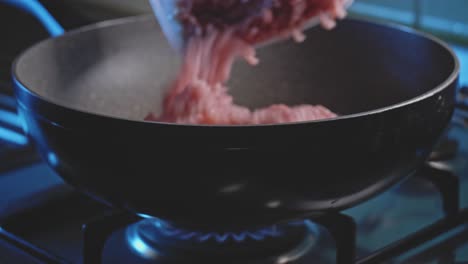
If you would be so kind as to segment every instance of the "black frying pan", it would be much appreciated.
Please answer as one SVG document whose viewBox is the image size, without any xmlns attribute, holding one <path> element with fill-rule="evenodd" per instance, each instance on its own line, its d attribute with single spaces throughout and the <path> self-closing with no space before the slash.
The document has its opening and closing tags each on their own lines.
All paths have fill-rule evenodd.
<svg viewBox="0 0 468 264">
<path fill-rule="evenodd" d="M 42 156 L 68 183 L 93 196 L 134 212 L 158 217 L 187 226 L 230 229 L 247 226 L 263 225 L 341 210 L 368 199 L 411 175 L 426 159 L 447 125 L 453 113 L 459 66 L 457 58 L 447 45 L 431 36 L 404 28 L 351 19 L 341 22 L 335 30 L 328 32 L 318 27 L 307 31 L 308 41 L 301 45 L 285 42 L 259 49 L 260 66 L 253 68 L 242 63 L 236 66 L 230 86 L 238 103 L 252 107 L 265 106 L 274 103 L 297 104 L 301 103 L 322 104 L 342 115 L 333 120 L 276 125 L 250 126 L 201 126 L 143 122 L 143 118 L 151 111 L 157 111 L 166 88 L 177 72 L 179 59 L 170 48 L 153 17 L 132 17 L 89 26 L 37 44 L 23 53 L 13 67 L 19 110 L 25 121 L 25 129 L 34 141 Z"/>
</svg>

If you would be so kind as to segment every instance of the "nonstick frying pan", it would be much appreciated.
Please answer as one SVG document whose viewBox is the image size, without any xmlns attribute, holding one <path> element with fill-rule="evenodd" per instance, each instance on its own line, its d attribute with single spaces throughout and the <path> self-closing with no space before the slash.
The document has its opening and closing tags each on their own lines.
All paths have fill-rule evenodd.
<svg viewBox="0 0 468 264">
<path fill-rule="evenodd" d="M 321 121 L 259 126 L 200 126 L 145 122 L 141 120 L 151 111 L 158 111 L 163 94 L 177 72 L 179 58 L 169 46 L 153 16 L 145 16 L 113 20 L 81 28 L 38 43 L 20 55 L 12 68 L 20 114 L 23 118 L 25 130 L 32 139 L 44 159 L 70 184 L 93 197 L 139 214 L 158 217 L 184 226 L 227 230 L 271 224 L 306 217 L 314 217 L 344 209 L 370 198 L 409 176 L 422 165 L 449 122 L 454 109 L 459 63 L 454 53 L 446 44 L 431 36 L 402 27 L 352 19 L 344 20 L 334 31 L 326 31 L 318 27 L 306 31 L 308 41 L 300 45 L 287 41 L 261 48 L 258 53 L 262 64 L 254 68 L 243 63 L 236 64 L 230 86 L 237 103 L 253 107 L 265 106 L 274 103 L 298 104 L 303 103 L 322 104 L 340 114 L 339 118 Z"/>
</svg>

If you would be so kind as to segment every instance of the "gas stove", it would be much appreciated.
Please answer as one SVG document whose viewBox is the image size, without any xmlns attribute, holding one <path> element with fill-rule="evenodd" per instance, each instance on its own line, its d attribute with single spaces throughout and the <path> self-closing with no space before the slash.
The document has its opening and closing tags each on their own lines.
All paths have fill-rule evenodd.
<svg viewBox="0 0 468 264">
<path fill-rule="evenodd" d="M 460 89 L 458 106 L 452 122 L 428 161 L 411 179 L 364 203 L 343 212 L 326 215 L 317 219 L 309 219 L 248 230 L 192 230 L 179 227 L 165 221 L 142 215 L 136 216 L 124 211 L 117 210 L 100 201 L 93 200 L 69 187 L 40 160 L 33 147 L 21 131 L 21 121 L 16 114 L 9 77 L 9 65 L 18 52 L 47 35 L 31 18 L 17 11 L 0 7 L 0 22 L 8 21 L 12 26 L 1 28 L 0 34 L 10 34 L 14 31 L 32 32 L 10 40 L 0 50 L 0 200 L 0 263 L 212 263 L 367 263 L 468 263 L 468 118 L 468 87 Z M 54 13 L 72 12 L 74 20 L 68 20 L 66 15 L 58 16 L 62 24 L 71 28 L 94 22 L 86 17 L 80 17 L 65 6 L 58 5 L 49 7 Z M 468 49 L 455 47 L 462 60 L 462 68 L 467 69 L 464 58 L 468 58 Z M 465 85 L 468 73 L 462 73 L 461 80 Z"/>
<path fill-rule="evenodd" d="M 468 231 L 466 224 L 468 220 L 468 210 L 464 209 L 468 204 L 468 189 L 467 142 L 462 140 L 467 134 L 466 122 L 453 121 L 448 136 L 442 141 L 427 164 L 410 180 L 365 203 L 339 214 L 332 214 L 312 221 L 308 220 L 251 230 L 227 232 L 214 232 L 180 229 L 162 220 L 133 215 L 126 212 L 118 211 L 73 191 L 61 183 L 36 193 L 9 202 L 19 207 L 2 218 L 0 234 L 0 254 L 6 263 L 16 262 L 20 257 L 29 263 L 125 263 L 194 263 L 214 261 L 226 263 L 353 263 L 353 259 L 358 259 L 357 263 L 426 263 L 461 263 L 468 260 Z M 40 165 L 35 165 L 28 174 L 29 178 L 41 177 L 50 172 L 38 169 Z M 465 112 L 458 109 L 461 120 Z"/>
</svg>

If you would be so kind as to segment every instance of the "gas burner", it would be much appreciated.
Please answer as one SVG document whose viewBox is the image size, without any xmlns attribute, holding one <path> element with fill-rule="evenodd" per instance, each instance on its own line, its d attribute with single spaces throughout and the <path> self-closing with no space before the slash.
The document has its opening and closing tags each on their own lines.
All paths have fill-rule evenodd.
<svg viewBox="0 0 468 264">
<path fill-rule="evenodd" d="M 277 237 L 284 235 L 284 230 L 278 228 L 278 226 L 273 226 L 252 231 L 228 232 L 206 232 L 192 231 L 185 229 L 180 229 L 175 227 L 169 223 L 160 219 L 156 218 L 148 221 L 156 228 L 158 234 L 162 237 L 179 242 L 182 241 L 191 241 L 195 243 L 201 243 L 216 242 L 221 244 L 224 243 L 236 242 L 241 243 L 248 241 L 248 240 L 261 241 Z M 294 224 L 298 226 L 298 223 Z"/>
<path fill-rule="evenodd" d="M 127 242 L 132 251 L 142 257 L 152 260 L 181 262 L 185 260 L 200 260 L 208 261 L 229 259 L 237 263 L 247 263 L 251 261 L 256 262 L 266 260 L 270 261 L 279 260 L 283 264 L 285 260 L 293 261 L 312 249 L 316 243 L 319 233 L 319 227 L 310 221 L 299 221 L 257 229 L 234 232 L 221 231 L 217 232 L 209 232 L 195 231 L 177 227 L 160 219 L 153 218 L 143 220 L 127 228 Z"/>
</svg>

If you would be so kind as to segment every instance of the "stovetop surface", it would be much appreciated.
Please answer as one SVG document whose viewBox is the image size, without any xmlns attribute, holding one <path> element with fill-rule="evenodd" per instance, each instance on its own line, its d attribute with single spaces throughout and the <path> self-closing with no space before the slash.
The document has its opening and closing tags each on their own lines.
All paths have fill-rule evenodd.
<svg viewBox="0 0 468 264">
<path fill-rule="evenodd" d="M 42 162 L 22 134 L 19 120 L 15 117 L 14 102 L 11 97 L 11 87 L 9 79 L 11 61 L 20 51 L 37 41 L 47 37 L 46 32 L 30 17 L 15 10 L 0 6 L 0 36 L 6 36 L 7 41 L 0 43 L 0 219 L 3 228 L 46 251 L 67 263 L 80 263 L 82 259 L 82 225 L 112 210 L 104 205 L 98 203 L 75 192 Z M 423 227 L 436 221 L 444 216 L 440 196 L 435 187 L 416 176 L 408 181 L 363 204 L 344 212 L 354 218 L 358 226 L 357 237 L 358 256 L 364 256 Z M 468 230 L 464 225 L 452 232 L 394 259 L 390 263 L 468 263 Z M 451 171 L 460 178 L 461 190 L 461 208 L 468 208 L 468 131 L 466 119 L 468 112 L 458 110 L 449 132 L 449 138 L 458 142 L 458 153 L 446 161 L 433 161 L 430 166 L 446 171 Z M 151 263 L 128 251 L 128 246 L 124 241 L 124 229 L 118 231 L 109 239 L 104 254 L 105 263 Z M 334 263 L 335 252 L 333 238 L 321 227 L 314 249 L 294 263 Z M 39 263 L 5 241 L 0 240 L 0 263 Z M 453 46 L 462 61 L 462 71 L 461 82 L 468 85 L 468 48 Z M 72 21 L 62 14 L 61 23 L 70 28 L 94 22 L 74 14 Z M 51 9 L 61 11 L 62 7 L 51 4 Z M 15 34 L 18 32 L 27 32 L 27 34 Z M 1 25 L 7 22 L 9 26 Z"/>
</svg>

